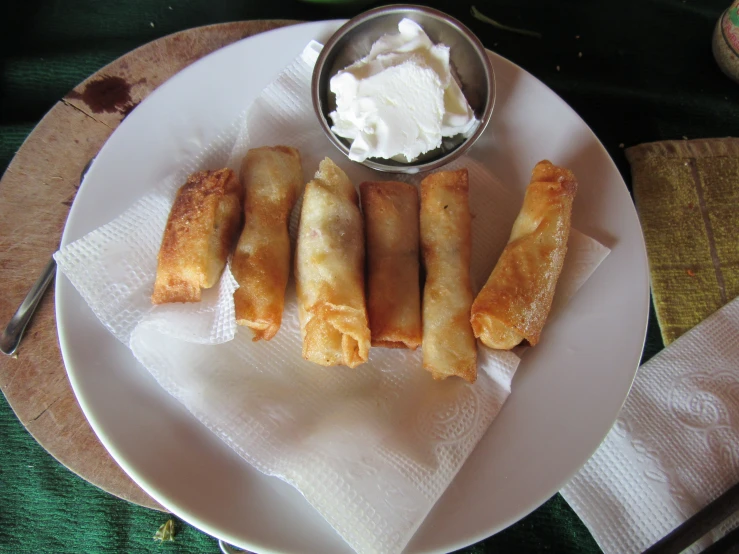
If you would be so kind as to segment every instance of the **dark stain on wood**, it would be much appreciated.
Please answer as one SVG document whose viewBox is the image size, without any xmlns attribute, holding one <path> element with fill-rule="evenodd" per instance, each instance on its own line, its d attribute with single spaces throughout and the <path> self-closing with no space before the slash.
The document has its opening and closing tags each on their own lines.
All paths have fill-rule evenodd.
<svg viewBox="0 0 739 554">
<path fill-rule="evenodd" d="M 93 113 L 119 113 L 125 117 L 135 108 L 138 102 L 134 102 L 131 96 L 132 86 L 144 83 L 147 79 L 141 79 L 132 84 L 120 76 L 104 75 L 87 83 L 81 93 L 74 90 L 68 94 L 66 98 L 80 100 L 85 103 Z"/>
<path fill-rule="evenodd" d="M 68 97 L 81 100 L 90 108 L 93 113 L 113 113 L 119 111 L 131 102 L 131 84 L 121 77 L 113 76 L 104 76 L 88 83 L 85 87 L 82 93 L 75 91 L 70 92 Z"/>
</svg>

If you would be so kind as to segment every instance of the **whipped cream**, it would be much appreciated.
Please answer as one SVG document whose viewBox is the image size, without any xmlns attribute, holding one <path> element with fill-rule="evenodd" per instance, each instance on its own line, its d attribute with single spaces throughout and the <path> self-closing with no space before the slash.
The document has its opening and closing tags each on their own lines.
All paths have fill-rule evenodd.
<svg viewBox="0 0 739 554">
<path fill-rule="evenodd" d="M 447 45 L 433 43 L 420 26 L 410 19 L 402 19 L 398 25 L 399 34 L 385 35 L 374 43 L 368 55 L 336 74 L 330 81 L 330 89 L 336 96 L 336 110 L 330 113 L 333 133 L 352 141 L 349 153 L 350 159 L 361 162 L 370 157 L 392 159 L 403 162 L 412 162 L 419 156 L 441 146 L 442 137 L 473 134 L 478 122 L 450 68 L 450 49 Z"/>
</svg>

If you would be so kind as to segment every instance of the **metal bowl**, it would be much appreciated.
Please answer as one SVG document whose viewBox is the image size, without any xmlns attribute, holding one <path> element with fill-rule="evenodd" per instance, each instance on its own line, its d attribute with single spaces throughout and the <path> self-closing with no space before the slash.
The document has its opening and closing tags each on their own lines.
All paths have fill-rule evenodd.
<svg viewBox="0 0 739 554">
<path fill-rule="evenodd" d="M 398 22 L 407 17 L 419 24 L 435 44 L 442 43 L 450 47 L 450 56 L 452 67 L 460 81 L 462 90 L 480 123 L 474 133 L 467 137 L 460 135 L 443 139 L 440 147 L 409 163 L 400 162 L 388 159 L 368 158 L 363 164 L 379 171 L 399 173 L 416 173 L 435 169 L 459 157 L 481 136 L 491 117 L 495 98 L 495 82 L 493 69 L 484 47 L 474 34 L 460 22 L 444 13 L 427 7 L 412 5 L 391 5 L 369 10 L 348 21 L 327 42 L 317 60 L 312 77 L 312 102 L 319 121 L 326 135 L 336 147 L 348 156 L 350 140 L 338 136 L 332 131 L 329 115 L 335 108 L 335 96 L 329 89 L 330 79 L 341 70 L 369 54 L 372 44 L 383 35 L 398 33 Z"/>
</svg>

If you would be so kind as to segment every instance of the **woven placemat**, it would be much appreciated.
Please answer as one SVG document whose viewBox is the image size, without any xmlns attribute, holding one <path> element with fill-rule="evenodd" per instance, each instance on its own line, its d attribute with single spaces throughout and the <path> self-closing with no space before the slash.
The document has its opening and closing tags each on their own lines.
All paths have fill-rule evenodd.
<svg viewBox="0 0 739 554">
<path fill-rule="evenodd" d="M 650 267 L 652 290 L 655 308 L 665 346 L 669 344 L 739 294 L 739 138 L 725 138 L 656 142 L 639 145 L 626 150 L 626 156 L 631 166 L 634 195 L 645 238 Z"/>
</svg>

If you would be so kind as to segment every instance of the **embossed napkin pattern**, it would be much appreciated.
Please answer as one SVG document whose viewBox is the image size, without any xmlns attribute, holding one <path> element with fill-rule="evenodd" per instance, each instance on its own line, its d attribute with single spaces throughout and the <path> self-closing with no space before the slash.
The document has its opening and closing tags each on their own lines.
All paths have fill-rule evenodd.
<svg viewBox="0 0 739 554">
<path fill-rule="evenodd" d="M 643 551 L 739 481 L 739 303 L 737 298 L 680 338 L 640 368 L 629 396 L 615 424 L 598 450 L 577 475 L 560 492 L 586 524 L 604 552 L 629 554 Z M 688 551 L 699 552 L 739 523 L 739 513 L 728 519 Z"/>
</svg>

